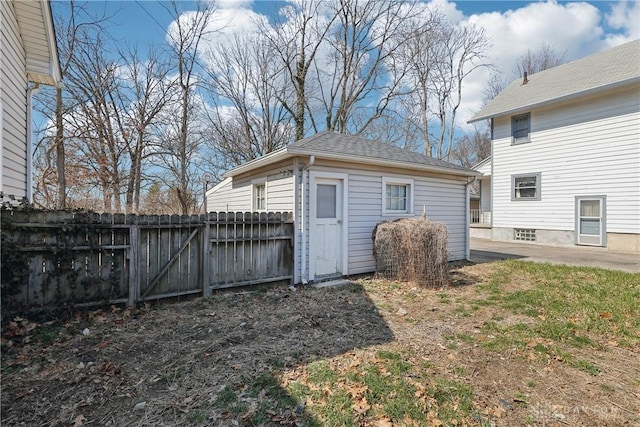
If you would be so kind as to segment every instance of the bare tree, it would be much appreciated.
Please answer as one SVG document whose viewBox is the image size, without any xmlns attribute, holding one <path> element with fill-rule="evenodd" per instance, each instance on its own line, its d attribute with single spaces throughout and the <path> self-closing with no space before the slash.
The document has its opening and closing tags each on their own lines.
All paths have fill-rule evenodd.
<svg viewBox="0 0 640 427">
<path fill-rule="evenodd" d="M 473 133 L 468 133 L 457 139 L 451 154 L 451 160 L 465 167 L 470 168 L 491 155 L 491 145 L 490 132 L 489 128 L 476 126 Z"/>
<path fill-rule="evenodd" d="M 262 24 L 261 32 L 268 42 L 268 55 L 272 55 L 280 60 L 283 76 L 293 89 L 293 95 L 285 93 L 278 97 L 279 101 L 292 117 L 295 125 L 295 140 L 303 139 L 307 128 L 306 118 L 309 117 L 314 131 L 318 129 L 309 106 L 309 87 L 308 79 L 309 73 L 321 47 L 325 43 L 327 34 L 337 17 L 337 12 L 331 12 L 327 15 L 326 2 L 322 0 L 301 0 L 294 5 L 290 5 L 282 9 L 273 25 Z"/>
<path fill-rule="evenodd" d="M 562 64 L 566 62 L 566 51 L 562 52 L 558 52 L 549 44 L 544 43 L 539 50 L 532 52 L 529 48 L 526 53 L 520 56 L 517 61 L 513 72 L 514 78 L 522 77 L 526 71 L 530 75 L 542 71 Z"/>
<path fill-rule="evenodd" d="M 112 100 L 114 108 L 114 118 L 124 141 L 128 155 L 129 167 L 126 188 L 126 212 L 138 212 L 140 205 L 140 194 L 143 177 L 143 166 L 145 159 L 156 154 L 153 149 L 154 143 L 151 139 L 151 128 L 159 124 L 160 114 L 171 100 L 171 90 L 168 78 L 169 66 L 162 61 L 157 50 L 151 50 L 143 62 L 134 48 L 120 53 L 124 64 L 121 77 L 124 87 L 119 91 L 112 94 Z"/>
<path fill-rule="evenodd" d="M 62 79 L 66 79 L 70 67 L 72 67 L 77 50 L 96 43 L 95 34 L 102 30 L 102 25 L 111 18 L 107 16 L 91 16 L 87 11 L 86 4 L 77 4 L 74 0 L 70 0 L 68 14 L 56 14 L 56 34 Z M 66 176 L 64 116 L 71 107 L 64 99 L 65 95 L 61 84 L 55 88 L 55 100 L 54 107 L 49 110 L 55 124 L 55 137 L 53 141 L 54 150 L 44 147 L 47 155 L 55 155 L 56 186 L 56 209 L 62 209 L 66 207 L 66 195 L 67 191 Z M 48 101 L 45 100 L 46 94 L 42 94 L 38 99 L 41 111 L 46 114 Z M 46 174 L 50 175 L 50 168 Z M 52 162 L 47 162 L 50 166 Z M 51 196 L 50 192 L 47 197 Z"/>
<path fill-rule="evenodd" d="M 77 145 L 84 155 L 85 160 L 94 171 L 94 177 L 101 184 L 103 199 L 103 210 L 121 212 L 121 198 L 126 148 L 123 139 L 122 130 L 118 126 L 118 107 L 114 102 L 114 95 L 121 90 L 121 82 L 118 78 L 118 63 L 106 57 L 102 35 L 98 34 L 95 39 L 95 44 L 85 45 L 76 50 L 72 64 L 67 73 L 68 89 L 75 102 L 75 107 L 65 118 L 67 126 L 72 130 L 69 137 L 81 141 Z"/>
<path fill-rule="evenodd" d="M 435 157 L 442 159 L 449 159 L 456 127 L 456 115 L 462 100 L 462 85 L 465 78 L 478 68 L 488 66 L 483 61 L 489 46 L 489 42 L 484 29 L 472 25 L 461 28 L 454 28 L 443 34 L 442 41 L 437 49 L 436 58 L 436 65 L 432 82 L 435 99 L 434 113 L 439 124 L 436 138 Z"/>
<path fill-rule="evenodd" d="M 188 214 L 193 208 L 193 196 L 195 181 L 195 172 L 193 162 L 202 143 L 201 133 L 194 130 L 194 121 L 198 119 L 198 102 L 197 91 L 200 83 L 198 55 L 200 46 L 211 22 L 214 10 L 214 3 L 199 2 L 195 11 L 181 13 L 178 1 L 174 0 L 165 9 L 174 16 L 174 21 L 168 33 L 171 59 L 177 76 L 175 81 L 178 93 L 178 111 L 172 111 L 176 119 L 161 135 L 162 157 L 162 163 L 173 181 L 172 186 L 179 201 L 182 214 Z"/>
<path fill-rule="evenodd" d="M 375 120 L 381 117 L 393 98 L 397 96 L 406 68 L 397 66 L 402 64 L 394 61 L 394 54 L 407 39 L 400 37 L 405 21 L 411 18 L 414 12 L 414 3 L 394 0 L 339 0 L 334 7 L 338 17 L 327 39 L 331 49 L 327 63 L 316 62 L 315 68 L 320 82 L 321 96 L 325 118 L 326 129 L 340 133 L 360 134 Z M 374 100 L 374 106 L 368 105 Z"/>
<path fill-rule="evenodd" d="M 264 38 L 259 35 L 234 38 L 214 46 L 207 54 L 207 73 L 210 90 L 215 94 L 218 101 L 209 116 L 211 126 L 209 134 L 215 148 L 222 157 L 225 167 L 232 167 L 273 151 L 284 146 L 293 139 L 290 114 L 279 100 L 284 98 L 288 85 L 281 72 L 281 66 L 278 58 L 273 56 Z"/>
</svg>

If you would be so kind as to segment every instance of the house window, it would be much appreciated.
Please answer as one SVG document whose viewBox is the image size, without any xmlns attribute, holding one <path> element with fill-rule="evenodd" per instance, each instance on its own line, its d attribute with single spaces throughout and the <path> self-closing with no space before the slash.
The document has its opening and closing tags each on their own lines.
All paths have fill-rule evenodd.
<svg viewBox="0 0 640 427">
<path fill-rule="evenodd" d="M 512 144 L 519 144 L 531 142 L 530 141 L 529 135 L 530 131 L 530 113 L 512 117 Z"/>
<path fill-rule="evenodd" d="M 512 201 L 523 200 L 540 200 L 541 198 L 540 192 L 541 174 L 539 173 L 532 173 L 534 174 L 518 175 L 512 175 L 512 184 L 511 199 Z"/>
<path fill-rule="evenodd" d="M 253 211 L 262 211 L 266 210 L 266 182 L 257 183 L 253 184 Z"/>
<path fill-rule="evenodd" d="M 413 180 L 401 179 L 389 179 L 383 178 L 383 214 L 408 214 L 412 213 L 413 189 Z"/>
</svg>

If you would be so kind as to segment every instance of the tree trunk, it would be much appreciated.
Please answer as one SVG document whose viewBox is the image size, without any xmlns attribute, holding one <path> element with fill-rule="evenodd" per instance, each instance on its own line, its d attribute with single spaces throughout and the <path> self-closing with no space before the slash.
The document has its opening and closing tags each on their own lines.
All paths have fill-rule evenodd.
<svg viewBox="0 0 640 427">
<path fill-rule="evenodd" d="M 57 186 L 58 193 L 57 198 L 56 208 L 60 210 L 66 208 L 66 192 L 65 169 L 65 154 L 64 139 L 63 116 L 62 89 L 59 87 L 56 88 L 56 138 L 55 142 L 56 150 Z"/>
</svg>

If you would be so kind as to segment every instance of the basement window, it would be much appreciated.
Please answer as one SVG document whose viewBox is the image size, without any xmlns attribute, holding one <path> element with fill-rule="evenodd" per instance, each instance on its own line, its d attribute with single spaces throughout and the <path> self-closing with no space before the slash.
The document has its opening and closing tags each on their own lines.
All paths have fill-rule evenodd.
<svg viewBox="0 0 640 427">
<path fill-rule="evenodd" d="M 536 230 L 534 229 L 514 229 L 514 240 L 519 241 L 529 241 L 533 242 L 536 241 Z"/>
</svg>

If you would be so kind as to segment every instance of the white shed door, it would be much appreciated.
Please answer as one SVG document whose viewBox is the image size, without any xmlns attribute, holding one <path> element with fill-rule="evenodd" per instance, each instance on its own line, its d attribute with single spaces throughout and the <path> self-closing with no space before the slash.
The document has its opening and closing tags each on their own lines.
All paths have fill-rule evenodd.
<svg viewBox="0 0 640 427">
<path fill-rule="evenodd" d="M 322 276 L 342 274 L 343 222 L 342 214 L 343 210 L 342 180 L 335 179 L 317 178 L 315 189 L 315 208 L 314 219 L 315 225 L 312 240 L 315 265 L 315 276 Z"/>
</svg>

